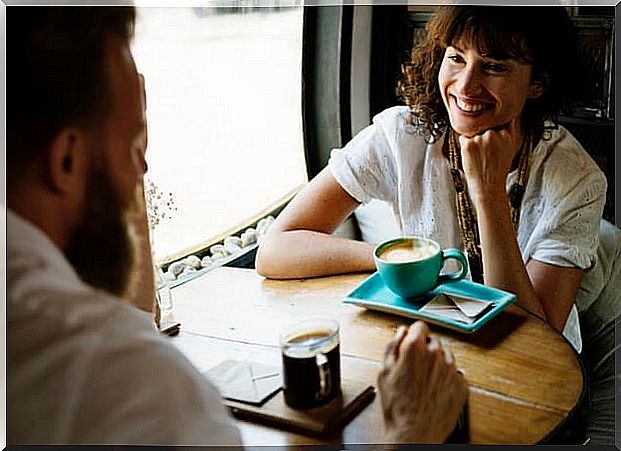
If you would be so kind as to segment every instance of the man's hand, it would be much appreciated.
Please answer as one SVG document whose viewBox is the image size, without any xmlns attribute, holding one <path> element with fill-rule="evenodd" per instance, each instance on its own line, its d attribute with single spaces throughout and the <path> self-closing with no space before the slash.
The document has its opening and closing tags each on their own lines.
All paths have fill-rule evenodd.
<svg viewBox="0 0 621 451">
<path fill-rule="evenodd" d="M 378 384 L 384 419 L 385 437 L 389 443 L 443 443 L 454 429 L 467 397 L 468 388 L 464 377 L 457 371 L 452 353 L 443 349 L 437 339 L 429 335 L 429 330 L 425 323 L 419 321 L 407 328 L 401 326 L 387 347 L 382 368 L 378 377 Z"/>
</svg>

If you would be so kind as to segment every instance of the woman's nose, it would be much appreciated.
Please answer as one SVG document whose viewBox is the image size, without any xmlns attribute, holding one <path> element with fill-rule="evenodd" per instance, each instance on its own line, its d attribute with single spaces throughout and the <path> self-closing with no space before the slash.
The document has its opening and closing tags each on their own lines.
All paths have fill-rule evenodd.
<svg viewBox="0 0 621 451">
<path fill-rule="evenodd" d="M 457 85 L 459 94 L 466 96 L 474 96 L 480 93 L 482 88 L 481 81 L 481 77 L 478 69 L 474 66 L 470 66 L 463 69 L 460 73 L 458 77 L 458 81 Z"/>
</svg>

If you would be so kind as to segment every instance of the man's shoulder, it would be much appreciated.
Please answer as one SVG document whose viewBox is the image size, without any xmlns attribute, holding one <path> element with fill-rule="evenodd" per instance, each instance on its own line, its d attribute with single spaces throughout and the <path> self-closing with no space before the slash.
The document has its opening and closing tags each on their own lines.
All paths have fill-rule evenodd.
<svg viewBox="0 0 621 451">
<path fill-rule="evenodd" d="M 12 345 L 9 354 L 8 395 L 11 400 L 25 406 L 18 413 L 23 420 L 36 414 L 26 406 L 35 406 L 37 400 L 51 412 L 63 412 L 63 417 L 71 419 L 65 436 L 56 436 L 57 432 L 41 430 L 42 437 L 73 443 L 137 443 L 186 444 L 190 445 L 220 443 L 239 444 L 239 437 L 214 387 L 173 344 L 170 339 L 158 333 L 149 315 L 103 292 L 95 292 L 95 298 L 88 300 L 102 308 L 98 311 L 90 310 L 94 315 L 88 318 L 88 311 L 67 311 L 62 322 L 54 324 L 44 311 L 26 321 L 26 317 L 9 324 L 9 338 Z M 71 305 L 81 305 L 77 298 Z"/>
<path fill-rule="evenodd" d="M 135 437 L 139 442 L 144 443 L 154 440 L 160 443 L 189 445 L 210 444 L 240 444 L 238 434 L 220 398 L 218 391 L 206 377 L 175 347 L 170 338 L 161 336 L 151 325 L 147 327 L 131 315 L 122 317 L 123 313 L 134 312 L 128 305 L 126 311 L 119 309 L 102 330 L 102 337 L 107 337 L 94 354 L 91 363 L 93 371 L 87 385 L 107 394 L 104 399 L 94 389 L 85 394 L 81 402 L 85 407 L 98 405 L 99 412 L 90 419 L 95 422 L 99 418 L 108 418 L 111 423 L 134 425 L 142 425 L 150 430 L 150 439 Z M 120 426 L 119 435 L 133 442 L 132 432 Z M 114 387 L 124 387 L 119 391 L 109 391 Z M 143 417 L 145 411 L 150 413 L 148 417 Z"/>
</svg>

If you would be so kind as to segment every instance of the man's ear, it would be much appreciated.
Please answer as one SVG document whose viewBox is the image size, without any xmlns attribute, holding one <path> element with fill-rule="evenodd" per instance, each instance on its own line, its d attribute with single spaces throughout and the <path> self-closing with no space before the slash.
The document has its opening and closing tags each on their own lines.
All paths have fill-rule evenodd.
<svg viewBox="0 0 621 451">
<path fill-rule="evenodd" d="M 50 187 L 55 193 L 75 193 L 75 190 L 81 191 L 84 186 L 86 179 L 88 152 L 88 137 L 84 130 L 76 127 L 68 127 L 63 129 L 57 134 L 50 147 L 48 153 L 48 165 L 47 170 Z"/>
</svg>

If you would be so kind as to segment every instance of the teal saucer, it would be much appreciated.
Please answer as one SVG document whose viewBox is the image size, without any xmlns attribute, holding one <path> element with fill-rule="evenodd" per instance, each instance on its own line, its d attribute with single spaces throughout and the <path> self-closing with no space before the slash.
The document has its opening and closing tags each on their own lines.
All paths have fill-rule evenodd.
<svg viewBox="0 0 621 451">
<path fill-rule="evenodd" d="M 414 299 L 401 298 L 385 286 L 377 271 L 361 283 L 351 292 L 347 296 L 343 302 L 371 309 L 415 319 L 421 319 L 425 321 L 465 333 L 471 333 L 478 330 L 508 306 L 515 302 L 516 298 L 514 294 L 467 280 L 463 280 L 441 284 L 433 290 L 421 297 Z M 464 323 L 420 310 L 425 304 L 439 294 L 453 295 L 472 298 L 491 303 L 492 307 L 470 324 Z"/>
</svg>

